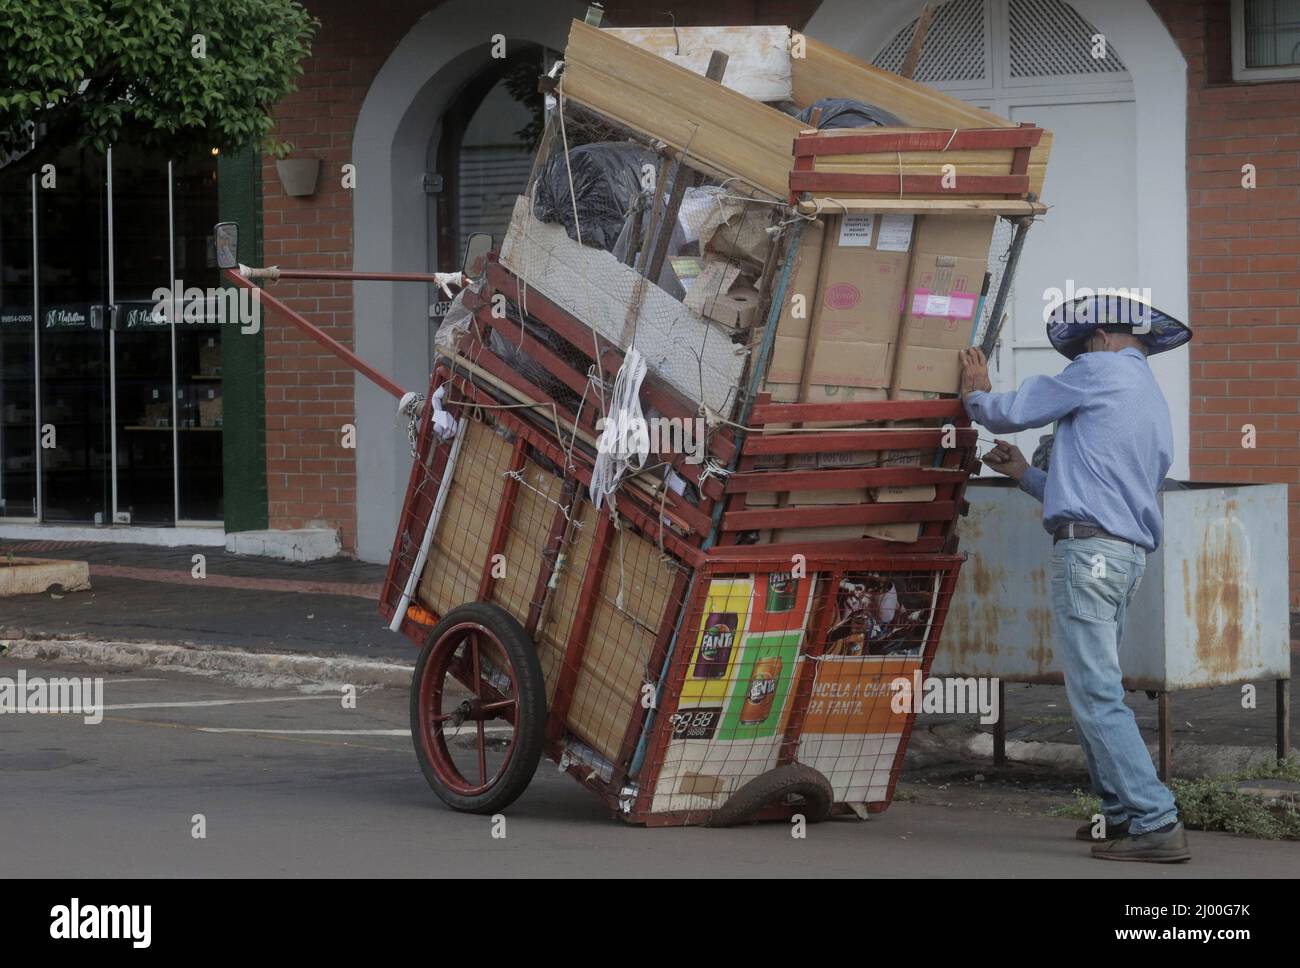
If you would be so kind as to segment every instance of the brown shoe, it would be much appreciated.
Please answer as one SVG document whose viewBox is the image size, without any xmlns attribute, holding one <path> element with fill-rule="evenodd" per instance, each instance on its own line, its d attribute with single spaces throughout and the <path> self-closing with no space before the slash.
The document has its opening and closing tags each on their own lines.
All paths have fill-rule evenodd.
<svg viewBox="0 0 1300 968">
<path fill-rule="evenodd" d="M 1087 842 L 1112 841 L 1127 836 L 1129 828 L 1129 821 L 1125 821 L 1117 823 L 1106 823 L 1104 827 L 1105 835 L 1101 838 L 1094 836 L 1094 824 L 1090 822 L 1082 825 L 1076 831 L 1076 839 Z"/>
<path fill-rule="evenodd" d="M 1091 851 L 1093 856 L 1105 860 L 1162 863 L 1182 862 L 1190 859 L 1184 826 L 1180 820 L 1167 830 L 1127 836 L 1121 839 L 1095 845 Z"/>
</svg>

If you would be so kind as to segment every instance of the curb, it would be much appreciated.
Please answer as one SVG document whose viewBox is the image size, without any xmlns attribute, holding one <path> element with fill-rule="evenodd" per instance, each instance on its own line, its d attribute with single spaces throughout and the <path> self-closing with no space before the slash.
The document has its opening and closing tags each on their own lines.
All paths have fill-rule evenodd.
<svg viewBox="0 0 1300 968">
<path fill-rule="evenodd" d="M 1276 753 L 1272 747 L 1218 745 L 1202 745 L 1186 743 L 1174 746 L 1173 777 L 1189 779 L 1235 773 L 1256 767 L 1276 764 Z M 993 737 L 991 733 L 975 730 L 953 730 L 949 725 L 914 731 L 909 748 L 909 760 L 914 749 L 932 759 L 943 754 L 992 762 L 993 757 Z M 1075 744 L 1008 740 L 1005 745 L 1007 761 L 1083 773 L 1087 770 L 1082 749 Z M 1158 751 L 1153 747 L 1148 747 L 1154 758 Z"/>
<path fill-rule="evenodd" d="M 0 639 L 0 653 L 11 658 L 60 662 L 137 669 L 147 668 L 170 669 L 183 672 L 273 676 L 312 683 L 345 684 L 361 687 L 409 688 L 414 664 L 295 654 L 255 652 L 225 648 L 145 642 L 24 637 Z"/>
</svg>

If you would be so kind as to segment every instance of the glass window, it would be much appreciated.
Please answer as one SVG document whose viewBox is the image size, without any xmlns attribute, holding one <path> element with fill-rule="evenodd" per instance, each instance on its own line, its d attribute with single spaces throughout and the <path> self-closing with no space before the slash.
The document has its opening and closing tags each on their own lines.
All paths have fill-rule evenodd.
<svg viewBox="0 0 1300 968">
<path fill-rule="evenodd" d="M 35 347 L 32 204 L 32 180 L 29 176 L 0 175 L 0 517 L 37 518 Z"/>
<path fill-rule="evenodd" d="M 1232 10 L 1233 70 L 1235 80 L 1274 80 L 1300 77 L 1300 0 L 1234 0 Z"/>
<path fill-rule="evenodd" d="M 175 480 L 172 399 L 172 343 L 170 327 L 155 314 L 155 290 L 170 288 L 168 167 L 165 159 L 119 144 L 111 152 L 112 177 L 114 314 L 113 322 L 116 458 L 116 521 L 134 524 L 170 524 L 175 522 Z"/>
<path fill-rule="evenodd" d="M 200 322 L 185 320 L 176 325 L 176 368 L 178 436 L 179 516 L 182 521 L 217 521 L 223 518 L 222 497 L 223 479 L 221 345 L 223 333 L 238 333 L 238 326 L 220 324 L 220 308 L 214 300 L 205 302 Z M 217 220 L 217 158 L 206 152 L 174 163 L 173 174 L 176 276 L 187 289 L 218 290 L 221 275 L 216 264 L 212 230 Z"/>
<path fill-rule="evenodd" d="M 40 416 L 43 520 L 54 522 L 108 523 L 110 501 L 108 339 L 105 321 L 107 300 L 106 171 L 103 157 L 81 149 L 62 152 L 55 161 L 55 185 L 37 188 L 39 263 Z"/>
</svg>

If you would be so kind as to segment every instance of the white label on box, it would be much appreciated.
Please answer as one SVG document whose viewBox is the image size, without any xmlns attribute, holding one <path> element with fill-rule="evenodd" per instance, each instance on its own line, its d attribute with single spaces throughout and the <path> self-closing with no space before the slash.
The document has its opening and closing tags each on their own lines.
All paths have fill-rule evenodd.
<svg viewBox="0 0 1300 968">
<path fill-rule="evenodd" d="M 949 316 L 950 298 L 948 295 L 941 295 L 931 294 L 926 297 L 925 306 L 923 314 L 927 316 Z"/>
<path fill-rule="evenodd" d="M 876 247 L 878 251 L 888 251 L 907 252 L 910 247 L 914 221 L 914 216 L 910 214 L 886 214 L 881 216 L 879 236 Z"/>
<path fill-rule="evenodd" d="M 842 217 L 838 244 L 842 247 L 870 247 L 873 231 L 873 224 L 874 214 L 847 214 Z"/>
</svg>

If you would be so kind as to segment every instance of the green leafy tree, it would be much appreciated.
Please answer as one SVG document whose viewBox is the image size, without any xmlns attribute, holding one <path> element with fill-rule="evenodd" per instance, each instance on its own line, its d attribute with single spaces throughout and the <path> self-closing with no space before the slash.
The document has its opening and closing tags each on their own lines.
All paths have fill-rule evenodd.
<svg viewBox="0 0 1300 968">
<path fill-rule="evenodd" d="M 175 157 L 209 145 L 234 150 L 253 143 L 278 154 L 285 146 L 269 143 L 273 104 L 295 88 L 317 22 L 294 0 L 0 0 L 0 169 L 34 169 L 69 144 L 101 150 L 123 141 Z"/>
</svg>

